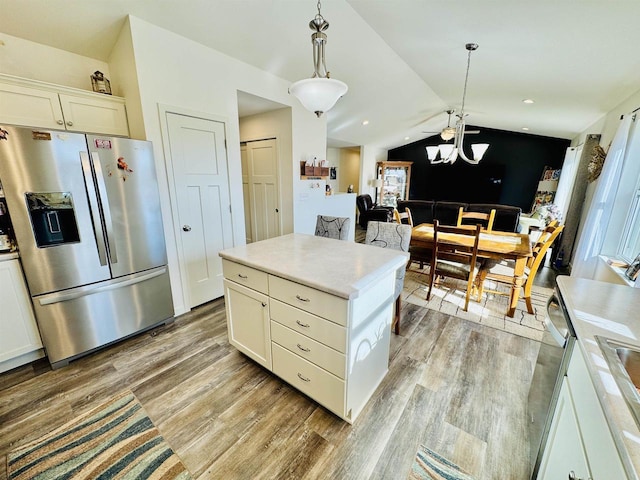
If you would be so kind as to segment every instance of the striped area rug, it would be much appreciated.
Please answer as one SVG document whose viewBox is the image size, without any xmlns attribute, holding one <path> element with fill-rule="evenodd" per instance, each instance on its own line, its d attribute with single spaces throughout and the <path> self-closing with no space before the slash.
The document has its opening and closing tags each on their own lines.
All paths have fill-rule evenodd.
<svg viewBox="0 0 640 480">
<path fill-rule="evenodd" d="M 473 480 L 473 478 L 462 470 L 456 465 L 424 446 L 420 445 L 407 480 Z"/>
<path fill-rule="evenodd" d="M 179 458 L 159 433 L 132 392 L 125 391 L 104 404 L 64 425 L 42 437 L 9 453 L 7 457 L 8 480 L 47 479 L 110 479 L 167 479 L 191 480 L 191 476 Z"/>
</svg>

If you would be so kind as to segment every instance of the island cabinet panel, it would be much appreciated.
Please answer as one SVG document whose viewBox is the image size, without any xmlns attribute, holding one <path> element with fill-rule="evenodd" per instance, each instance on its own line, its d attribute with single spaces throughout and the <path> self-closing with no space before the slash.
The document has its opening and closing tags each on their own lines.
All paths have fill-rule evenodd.
<svg viewBox="0 0 640 480">
<path fill-rule="evenodd" d="M 294 354 L 281 346 L 273 344 L 274 367 L 273 372 L 287 382 L 336 414 L 343 417 L 345 408 L 345 382 L 339 378 L 316 365 Z"/>
<path fill-rule="evenodd" d="M 312 338 L 325 345 L 339 352 L 346 353 L 346 328 L 340 325 L 291 306 L 272 298 L 270 301 L 270 311 L 271 319 L 297 332 Z"/>
<path fill-rule="evenodd" d="M 268 369 L 272 369 L 271 351 L 270 320 L 269 315 L 268 296 L 226 279 L 224 280 L 225 300 L 229 342 L 234 346 L 261 365 Z"/>
<path fill-rule="evenodd" d="M 240 264 L 228 261 L 228 260 L 222 260 L 224 277 L 235 282 L 268 295 L 269 291 L 268 284 L 268 274 L 259 270 Z"/>
<path fill-rule="evenodd" d="M 303 310 L 327 319 L 344 326 L 347 324 L 348 310 L 348 301 L 346 300 L 316 289 L 272 275 L 269 276 L 269 292 L 272 297 Z"/>
<path fill-rule="evenodd" d="M 271 323 L 271 330 L 272 342 L 313 363 L 340 378 L 345 380 L 346 366 L 345 355 L 317 341 L 312 338 L 296 332 L 274 321 Z"/>
</svg>

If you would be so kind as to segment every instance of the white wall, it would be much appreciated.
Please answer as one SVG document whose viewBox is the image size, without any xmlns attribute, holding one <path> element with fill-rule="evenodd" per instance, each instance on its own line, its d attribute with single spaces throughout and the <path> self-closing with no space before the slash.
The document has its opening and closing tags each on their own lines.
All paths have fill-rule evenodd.
<svg viewBox="0 0 640 480">
<path fill-rule="evenodd" d="M 369 193 L 374 200 L 374 203 L 378 203 L 375 197 L 375 187 L 370 186 L 370 182 L 375 179 L 377 175 L 376 168 L 376 162 L 387 161 L 388 150 L 365 145 L 361 147 L 360 156 L 360 184 L 358 190 L 359 194 L 364 194 Z"/>
<path fill-rule="evenodd" d="M 0 72 L 11 75 L 92 91 L 90 76 L 97 70 L 101 71 L 111 81 L 112 93 L 116 95 L 121 95 L 117 88 L 117 83 L 111 78 L 109 65 L 105 62 L 43 45 L 6 34 L 0 32 Z M 17 4 L 10 7 L 7 4 L 4 8 L 20 8 Z"/>
<path fill-rule="evenodd" d="M 291 109 L 287 107 L 259 114 L 243 117 L 239 121 L 240 138 L 242 142 L 276 138 L 278 161 L 278 172 L 281 231 L 285 234 L 293 232 L 293 184 L 292 179 L 294 175 L 292 153 L 292 134 Z"/>
<path fill-rule="evenodd" d="M 155 154 L 158 159 L 164 159 L 158 104 L 216 117 L 226 122 L 226 133 L 231 205 L 243 205 L 243 200 L 237 96 L 239 90 L 291 107 L 291 171 L 295 172 L 300 160 L 315 156 L 323 159 L 326 149 L 326 120 L 307 111 L 292 97 L 288 95 L 288 82 L 235 59 L 135 17 L 130 17 L 129 24 L 138 82 L 146 138 L 154 143 Z M 320 197 L 309 194 L 308 186 L 295 175 L 292 179 L 293 217 L 293 230 L 297 232 L 313 233 L 318 205 L 324 198 L 324 187 Z M 172 284 L 176 306 L 180 306 L 183 294 L 178 275 L 177 248 L 168 192 L 166 171 L 160 168 L 162 205 L 167 231 L 167 245 L 170 271 L 174 273 Z M 234 244 L 243 244 L 245 240 L 243 209 L 233 209 L 232 214 Z"/>
</svg>

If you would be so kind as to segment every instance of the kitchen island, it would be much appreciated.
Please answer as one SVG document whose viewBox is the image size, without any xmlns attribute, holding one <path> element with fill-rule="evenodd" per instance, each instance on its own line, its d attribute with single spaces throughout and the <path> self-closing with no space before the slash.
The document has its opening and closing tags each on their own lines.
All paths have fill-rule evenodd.
<svg viewBox="0 0 640 480">
<path fill-rule="evenodd" d="M 224 275 L 226 312 L 230 343 L 254 360 L 349 423 L 353 422 L 388 371 L 390 337 L 396 271 L 404 267 L 408 259 L 407 253 L 357 243 L 301 234 L 291 234 L 221 251 Z"/>
</svg>

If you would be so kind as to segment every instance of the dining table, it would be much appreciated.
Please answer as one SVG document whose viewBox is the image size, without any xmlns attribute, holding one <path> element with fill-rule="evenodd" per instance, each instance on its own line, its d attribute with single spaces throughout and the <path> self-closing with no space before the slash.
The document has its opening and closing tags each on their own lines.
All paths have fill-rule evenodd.
<svg viewBox="0 0 640 480">
<path fill-rule="evenodd" d="M 504 260 L 513 260 L 515 264 L 514 269 L 514 275 L 507 314 L 510 318 L 514 316 L 524 278 L 524 273 L 527 259 L 533 256 L 529 235 L 525 233 L 521 233 L 498 231 L 484 231 L 480 232 L 478 247 L 478 257 L 485 260 L 493 260 L 497 262 Z M 413 227 L 410 246 L 433 249 L 433 236 L 434 230 L 432 224 L 424 223 Z M 454 247 L 458 245 L 468 247 L 473 246 L 473 237 L 450 233 L 442 233 L 438 232 L 438 241 Z"/>
</svg>

